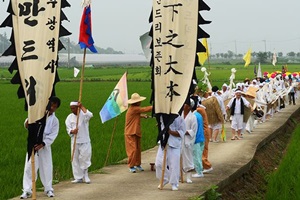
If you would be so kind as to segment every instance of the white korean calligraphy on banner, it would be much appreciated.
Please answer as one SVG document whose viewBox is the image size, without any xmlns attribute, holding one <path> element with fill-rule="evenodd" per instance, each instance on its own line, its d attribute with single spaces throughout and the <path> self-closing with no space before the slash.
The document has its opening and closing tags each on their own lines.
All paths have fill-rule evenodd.
<svg viewBox="0 0 300 200">
<path fill-rule="evenodd" d="M 47 0 L 43 1 L 35 0 L 16 0 L 12 2 L 12 8 L 15 14 L 13 17 L 13 25 L 16 53 L 19 69 L 20 76 L 25 94 L 25 96 L 28 106 L 28 115 L 29 123 L 33 123 L 42 118 L 45 114 L 46 107 L 53 88 L 57 65 L 57 59 L 59 36 L 61 5 L 61 0 Z"/>
<path fill-rule="evenodd" d="M 179 111 L 184 103 L 188 93 L 193 74 L 195 63 L 195 58 L 197 41 L 198 19 L 199 12 L 198 7 L 198 0 L 153 0 L 153 53 L 154 65 L 155 109 L 155 113 L 178 114 Z"/>
</svg>

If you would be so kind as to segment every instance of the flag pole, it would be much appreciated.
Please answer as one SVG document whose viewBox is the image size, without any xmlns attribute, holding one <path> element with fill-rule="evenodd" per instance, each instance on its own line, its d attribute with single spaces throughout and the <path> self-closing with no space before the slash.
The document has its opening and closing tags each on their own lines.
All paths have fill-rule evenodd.
<svg viewBox="0 0 300 200">
<path fill-rule="evenodd" d="M 32 199 L 35 200 L 36 200 L 36 183 L 35 179 L 36 181 L 35 170 L 35 153 L 34 153 L 35 151 L 33 146 L 31 156 L 31 160 L 32 176 Z"/>
<path fill-rule="evenodd" d="M 163 166 L 162 164 L 162 176 L 160 182 L 160 190 L 162 190 L 164 186 L 164 177 L 166 165 L 166 161 L 167 151 L 168 144 L 167 143 L 164 149 Z"/>
<path fill-rule="evenodd" d="M 86 60 L 86 48 L 84 48 L 83 60 L 82 67 L 80 82 L 80 86 L 78 102 L 81 102 L 82 96 L 83 83 L 84 75 L 84 68 Z M 76 145 L 77 135 L 76 133 L 74 137 L 73 149 L 71 157 L 71 162 L 73 161 Z M 77 110 L 77 116 L 76 125 L 76 129 L 78 129 L 79 117 L 80 111 L 80 107 L 78 107 Z"/>
<path fill-rule="evenodd" d="M 208 65 L 209 67 L 209 71 L 211 71 L 210 62 L 210 58 L 209 60 L 210 54 L 209 56 L 208 52 L 206 52 L 207 56 Z"/>
<path fill-rule="evenodd" d="M 106 165 L 108 160 L 108 156 L 109 157 L 112 144 L 116 128 L 116 127 L 118 116 L 117 116 L 115 120 L 114 126 L 113 129 L 111 138 L 110 143 L 107 154 L 106 159 L 104 165 L 105 167 Z"/>
</svg>

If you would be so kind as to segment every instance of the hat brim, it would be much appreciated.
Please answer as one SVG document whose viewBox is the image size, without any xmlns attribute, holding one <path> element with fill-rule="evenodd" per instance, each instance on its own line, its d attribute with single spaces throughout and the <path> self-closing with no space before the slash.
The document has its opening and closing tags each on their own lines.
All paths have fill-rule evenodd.
<svg viewBox="0 0 300 200">
<path fill-rule="evenodd" d="M 136 99 L 130 99 L 126 102 L 129 104 L 133 104 L 139 102 L 140 102 L 146 99 L 146 97 L 140 96 L 140 98 Z"/>
</svg>

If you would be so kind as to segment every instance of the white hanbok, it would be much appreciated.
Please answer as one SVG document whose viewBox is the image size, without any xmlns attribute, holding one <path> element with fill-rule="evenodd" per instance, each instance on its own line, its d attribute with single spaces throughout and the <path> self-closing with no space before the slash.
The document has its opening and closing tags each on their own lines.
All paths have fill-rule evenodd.
<svg viewBox="0 0 300 200">
<path fill-rule="evenodd" d="M 49 191 L 53 191 L 52 183 L 53 177 L 53 168 L 52 159 L 51 144 L 53 143 L 57 136 L 59 131 L 59 122 L 57 118 L 54 112 L 52 115 L 48 116 L 46 123 L 46 124 L 43 135 L 43 141 L 45 144 L 45 146 L 37 152 L 36 151 L 35 158 L 35 176 L 37 180 L 37 171 L 39 170 L 40 179 L 44 187 L 45 192 Z M 23 191 L 28 193 L 32 193 L 32 178 L 31 157 L 28 161 L 28 154 L 26 154 L 26 158 L 25 163 L 23 179 Z"/>
<path fill-rule="evenodd" d="M 181 153 L 182 151 L 182 157 L 183 171 L 185 172 L 189 172 L 189 171 L 194 169 L 193 152 L 193 147 L 195 142 L 196 136 L 195 138 L 197 131 L 198 127 L 197 120 L 196 116 L 191 112 L 190 111 L 184 119 L 186 125 L 186 129 L 188 134 L 185 134 L 183 139 L 182 142 L 182 148 Z M 184 115 L 182 112 L 182 117 L 184 117 Z"/>
<path fill-rule="evenodd" d="M 172 135 L 169 135 L 166 159 L 166 166 L 164 176 L 164 183 L 168 183 L 168 182 L 173 185 L 178 185 L 179 183 L 180 171 L 180 154 L 182 139 L 183 138 L 186 131 L 186 126 L 184 122 L 184 119 L 180 116 L 178 116 L 170 126 L 169 128 L 173 131 L 177 131 L 179 133 L 180 137 L 176 137 Z M 156 177 L 161 180 L 162 174 L 162 169 L 163 163 L 164 151 L 161 147 L 161 145 L 159 145 L 155 163 L 156 169 Z M 164 126 L 162 122 L 161 125 L 162 131 L 164 128 Z"/>
<path fill-rule="evenodd" d="M 92 148 L 91 146 L 89 132 L 89 121 L 93 116 L 93 115 L 88 109 L 86 113 L 84 113 L 81 109 L 80 112 L 78 126 L 78 131 L 76 141 L 76 146 L 74 151 L 74 155 L 72 163 L 72 167 L 73 175 L 75 180 L 78 180 L 83 178 L 85 174 L 85 171 L 90 167 L 91 163 Z M 73 152 L 74 136 L 75 135 L 71 134 L 71 130 L 74 130 L 76 127 L 77 116 L 75 114 L 71 113 L 72 114 L 69 114 L 65 122 L 67 130 L 67 132 L 71 138 L 71 153 Z"/>
</svg>

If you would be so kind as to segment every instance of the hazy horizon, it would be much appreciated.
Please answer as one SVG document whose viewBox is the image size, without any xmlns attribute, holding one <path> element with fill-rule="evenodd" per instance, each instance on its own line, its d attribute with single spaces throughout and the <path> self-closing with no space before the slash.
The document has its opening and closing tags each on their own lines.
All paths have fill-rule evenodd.
<svg viewBox="0 0 300 200">
<path fill-rule="evenodd" d="M 213 22 L 200 27 L 204 30 L 211 36 L 208 40 L 210 50 L 212 54 L 221 53 L 225 53 L 229 50 L 239 54 L 244 54 L 250 48 L 255 52 L 263 51 L 282 52 L 285 54 L 292 51 L 296 52 L 300 52 L 300 29 L 299 25 L 300 14 L 298 11 L 300 4 L 300 0 L 288 0 L 277 2 L 270 0 L 254 0 L 250 1 L 236 0 L 230 0 L 226 1 L 220 0 L 204 1 L 210 6 L 211 10 L 199 12 L 204 18 Z M 113 0 L 108 1 L 94 0 L 92 4 L 93 36 L 96 45 L 105 49 L 110 47 L 117 51 L 122 51 L 125 53 L 142 53 L 139 37 L 150 30 L 151 24 L 148 23 L 149 16 L 152 8 L 152 1 L 148 0 L 133 0 L 129 1 Z M 68 0 L 72 7 L 63 9 L 70 22 L 64 21 L 63 26 L 73 33 L 70 37 L 71 41 L 78 42 L 79 26 L 82 13 L 81 0 L 75 1 Z M 4 2 L 0 1 L 0 24 L 8 16 L 7 10 L 8 0 Z M 5 32 L 10 35 L 10 28 L 0 28 L 1 35 Z"/>
</svg>

